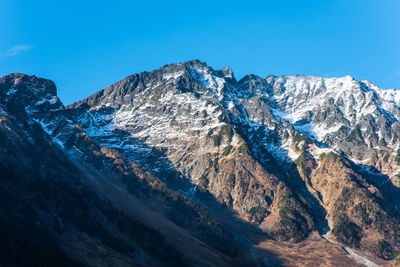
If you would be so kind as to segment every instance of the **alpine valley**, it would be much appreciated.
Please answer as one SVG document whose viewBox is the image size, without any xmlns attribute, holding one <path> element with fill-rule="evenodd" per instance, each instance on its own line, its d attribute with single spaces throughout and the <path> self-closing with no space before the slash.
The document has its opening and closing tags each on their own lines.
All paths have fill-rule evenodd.
<svg viewBox="0 0 400 267">
<path fill-rule="evenodd" d="M 373 266 L 393 266 L 400 263 L 400 110 L 400 90 L 384 90 L 368 81 L 356 81 L 352 77 L 330 78 L 311 76 L 269 76 L 265 78 L 250 74 L 237 81 L 229 66 L 217 71 L 197 60 L 163 66 L 158 70 L 132 75 L 78 102 L 65 107 L 57 96 L 55 84 L 49 80 L 23 74 L 11 74 L 0 78 L 0 265 L 9 266 Z"/>
</svg>

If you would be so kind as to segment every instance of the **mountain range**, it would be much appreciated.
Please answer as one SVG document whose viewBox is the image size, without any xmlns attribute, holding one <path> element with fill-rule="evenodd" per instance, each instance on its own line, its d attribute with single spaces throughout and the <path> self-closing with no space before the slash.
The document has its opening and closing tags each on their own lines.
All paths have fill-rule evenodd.
<svg viewBox="0 0 400 267">
<path fill-rule="evenodd" d="M 237 81 L 229 66 L 218 71 L 197 60 L 163 66 L 157 70 L 132 75 L 78 102 L 65 106 L 57 96 L 56 86 L 52 81 L 23 74 L 11 74 L 0 78 L 0 260 L 6 266 L 306 266 L 376 266 L 400 263 L 400 216 L 400 90 L 384 90 L 368 81 L 356 81 L 352 77 L 328 78 L 313 76 L 268 76 L 264 78 L 250 74 Z"/>
</svg>

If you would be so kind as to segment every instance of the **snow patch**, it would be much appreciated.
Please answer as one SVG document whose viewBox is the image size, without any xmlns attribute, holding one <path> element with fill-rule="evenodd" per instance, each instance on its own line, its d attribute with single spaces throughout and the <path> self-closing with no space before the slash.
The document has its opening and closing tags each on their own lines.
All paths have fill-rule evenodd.
<svg viewBox="0 0 400 267">
<path fill-rule="evenodd" d="M 178 78 L 179 77 L 184 74 L 183 70 L 181 71 L 175 72 L 163 74 L 163 79 L 168 80 L 172 79 L 174 80 Z"/>
</svg>

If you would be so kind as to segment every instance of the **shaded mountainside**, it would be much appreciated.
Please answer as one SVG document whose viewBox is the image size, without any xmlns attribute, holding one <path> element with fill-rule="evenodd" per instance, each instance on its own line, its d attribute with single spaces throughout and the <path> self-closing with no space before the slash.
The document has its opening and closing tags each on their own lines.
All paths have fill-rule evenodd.
<svg viewBox="0 0 400 267">
<path fill-rule="evenodd" d="M 213 266 L 294 264 L 288 255 L 303 250 L 292 243 L 316 244 L 336 257 L 318 261 L 327 265 L 354 265 L 350 250 L 381 264 L 393 259 L 400 249 L 400 179 L 399 141 L 400 133 L 399 91 L 380 89 L 368 81 L 358 82 L 351 78 L 324 78 L 312 76 L 269 76 L 264 78 L 249 74 L 237 82 L 231 69 L 214 70 L 202 62 L 196 60 L 183 63 L 171 64 L 154 71 L 132 75 L 84 100 L 65 107 L 56 96 L 56 87 L 51 81 L 21 74 L 11 74 L 0 79 L 0 156 L 2 203 L 3 247 L 2 261 L 16 262 L 22 250 L 32 251 L 32 260 L 49 265 L 174 265 L 209 265 Z M 41 235 L 46 237 L 42 247 L 33 247 Z M 16 239 L 16 235 L 22 228 L 28 234 L 22 239 Z M 319 257 L 311 253 L 303 264 Z M 54 257 L 45 256 L 51 247 Z"/>
</svg>

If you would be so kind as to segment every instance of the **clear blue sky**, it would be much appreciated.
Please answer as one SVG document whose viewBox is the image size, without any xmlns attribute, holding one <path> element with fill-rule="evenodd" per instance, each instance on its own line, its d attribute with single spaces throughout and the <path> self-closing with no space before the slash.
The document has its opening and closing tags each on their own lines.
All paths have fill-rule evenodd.
<svg viewBox="0 0 400 267">
<path fill-rule="evenodd" d="M 238 79 L 248 72 L 264 76 L 271 74 L 309 74 L 325 76 L 337 76 L 352 75 L 358 80 L 367 79 L 384 88 L 400 88 L 400 0 L 373 0 L 263 1 L 121 1 L 117 0 L 107 1 L 1 0 L 0 5 L 0 76 L 13 72 L 22 72 L 52 79 L 56 82 L 60 98 L 66 105 L 83 98 L 133 73 L 152 70 L 169 63 L 200 59 L 216 69 L 229 65 Z"/>
</svg>

